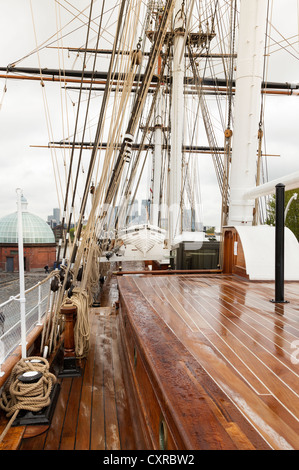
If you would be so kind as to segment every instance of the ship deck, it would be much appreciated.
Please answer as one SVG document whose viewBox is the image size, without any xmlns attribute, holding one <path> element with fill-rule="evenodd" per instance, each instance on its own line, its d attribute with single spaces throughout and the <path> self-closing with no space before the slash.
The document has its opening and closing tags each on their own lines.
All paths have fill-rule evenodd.
<svg viewBox="0 0 299 470">
<path fill-rule="evenodd" d="M 169 440 L 173 448 L 206 449 L 299 449 L 299 362 L 296 354 L 299 350 L 299 312 L 298 283 L 292 282 L 285 284 L 285 298 L 289 303 L 278 304 L 270 302 L 274 295 L 274 283 L 264 282 L 252 282 L 231 276 L 221 275 L 190 276 L 186 275 L 126 276 L 119 280 L 122 307 L 127 322 L 131 323 L 130 333 L 150 383 L 154 385 L 155 395 L 168 430 Z M 147 395 L 139 382 L 139 396 L 143 396 L 146 421 L 152 421 L 146 407 Z M 154 417 L 151 426 L 151 437 L 154 443 L 157 430 Z M 138 385 L 138 372 L 136 367 L 135 376 Z M 140 377 L 144 376 L 144 371 L 139 373 Z"/>
<path fill-rule="evenodd" d="M 101 307 L 91 308 L 90 313 L 90 348 L 88 357 L 79 363 L 81 370 L 81 377 L 73 377 L 59 378 L 60 391 L 50 427 L 40 434 L 30 438 L 34 431 L 34 425 L 29 427 L 24 431 L 27 437 L 22 439 L 20 450 L 127 450 L 136 449 L 139 445 L 132 429 L 132 424 L 123 377 L 119 348 L 118 315 L 115 304 L 118 300 L 117 282 L 115 277 L 109 277 L 101 296 Z"/>
<path fill-rule="evenodd" d="M 168 431 L 168 448 L 207 449 L 299 449 L 299 383 L 296 353 L 299 346 L 299 318 L 298 283 L 285 283 L 286 304 L 275 304 L 270 302 L 274 295 L 274 283 L 246 281 L 236 277 L 223 275 L 160 275 L 124 275 L 118 278 L 112 277 L 105 288 L 101 308 L 91 309 L 91 346 L 81 377 L 62 379 L 60 392 L 51 425 L 47 431 L 35 437 L 22 439 L 21 450 L 97 450 L 161 448 L 161 415 Z M 139 415 L 131 415 L 132 395 L 125 386 L 128 377 L 138 391 Z M 126 366 L 123 355 L 125 348 L 132 356 Z M 120 310 L 113 308 L 119 298 Z M 155 402 L 159 404 L 159 410 L 155 410 Z"/>
</svg>

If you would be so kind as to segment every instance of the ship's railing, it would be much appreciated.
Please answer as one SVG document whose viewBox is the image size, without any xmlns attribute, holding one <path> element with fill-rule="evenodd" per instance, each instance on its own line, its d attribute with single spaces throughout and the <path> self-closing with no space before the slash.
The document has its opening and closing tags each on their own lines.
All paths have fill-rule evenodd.
<svg viewBox="0 0 299 470">
<path fill-rule="evenodd" d="M 21 343 L 21 316 L 20 293 L 0 305 L 0 376 L 1 374 L 1 366 L 16 347 L 18 347 Z M 33 328 L 42 323 L 43 318 L 49 309 L 50 304 L 51 288 L 50 290 L 51 276 L 25 291 L 25 314 L 26 336 L 28 335 Z"/>
</svg>

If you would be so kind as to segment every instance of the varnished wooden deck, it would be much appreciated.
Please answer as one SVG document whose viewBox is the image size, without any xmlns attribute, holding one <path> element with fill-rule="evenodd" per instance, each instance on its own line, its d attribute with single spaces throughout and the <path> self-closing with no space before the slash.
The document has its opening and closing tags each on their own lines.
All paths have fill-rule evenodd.
<svg viewBox="0 0 299 470">
<path fill-rule="evenodd" d="M 83 361 L 81 377 L 58 379 L 61 383 L 61 388 L 51 425 L 47 431 L 35 437 L 22 439 L 21 450 L 125 450 L 136 449 L 136 443 L 132 428 L 131 418 L 128 409 L 127 397 L 124 385 L 118 345 L 118 339 L 117 312 L 113 306 L 118 299 L 116 281 L 114 277 L 105 288 L 105 292 L 101 300 L 101 307 L 91 309 L 91 335 L 90 350 L 87 360 Z"/>
<path fill-rule="evenodd" d="M 190 447 L 201 449 L 299 449 L 299 352 L 299 305 L 299 283 L 285 283 L 285 299 L 291 303 L 275 304 L 270 302 L 274 295 L 274 283 L 251 282 L 223 275 L 203 276 L 170 276 L 125 276 L 118 281 L 125 316 L 130 317 L 135 338 L 139 337 L 142 345 L 142 362 L 147 364 L 152 383 L 156 382 L 161 390 L 160 403 L 166 403 L 165 409 L 169 410 L 166 420 L 176 422 L 176 427 Z"/>
<path fill-rule="evenodd" d="M 274 283 L 254 283 L 225 275 L 172 275 L 148 276 L 124 276 L 118 280 L 121 303 L 120 311 L 111 308 L 118 297 L 116 278 L 112 278 L 106 286 L 101 308 L 92 309 L 91 342 L 90 353 L 83 366 L 83 375 L 78 378 L 66 378 L 61 381 L 61 389 L 50 429 L 38 436 L 22 440 L 21 450 L 83 450 L 142 449 L 146 439 L 137 442 L 132 424 L 138 424 L 129 412 L 128 397 L 124 384 L 123 351 L 119 349 L 119 334 L 126 335 L 130 317 L 132 329 L 129 335 L 129 354 L 133 351 L 134 338 L 140 341 L 136 363 L 126 369 L 132 375 L 137 374 L 142 364 L 145 389 L 143 412 L 151 433 L 153 446 L 159 449 L 159 438 L 153 435 L 159 432 L 160 413 L 151 408 L 151 400 L 156 399 L 162 406 L 166 424 L 172 426 L 172 437 L 178 448 L 205 449 L 299 449 L 299 367 L 296 352 L 299 347 L 299 283 L 285 283 L 285 297 L 289 304 L 274 304 L 269 301 L 274 295 Z M 119 329 L 120 319 L 125 329 Z M 138 375 L 132 381 L 138 384 Z M 153 386 L 154 392 L 150 391 L 149 386 Z"/>
</svg>

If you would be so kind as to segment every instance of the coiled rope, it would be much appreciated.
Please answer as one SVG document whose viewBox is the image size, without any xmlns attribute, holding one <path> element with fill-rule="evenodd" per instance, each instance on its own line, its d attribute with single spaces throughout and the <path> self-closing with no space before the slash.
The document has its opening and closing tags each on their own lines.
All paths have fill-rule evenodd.
<svg viewBox="0 0 299 470">
<path fill-rule="evenodd" d="M 49 372 L 49 363 L 45 358 L 32 356 L 32 357 L 21 359 L 14 367 L 9 378 L 5 384 L 2 391 L 2 395 L 0 399 L 0 406 L 6 413 L 6 418 L 11 418 L 0 437 L 0 443 L 1 443 L 17 416 L 20 410 L 26 410 L 34 412 L 38 412 L 50 404 L 50 395 L 53 387 L 56 382 L 56 376 Z M 33 383 L 25 383 L 19 379 L 24 376 L 32 374 L 37 371 L 39 378 Z"/>
</svg>

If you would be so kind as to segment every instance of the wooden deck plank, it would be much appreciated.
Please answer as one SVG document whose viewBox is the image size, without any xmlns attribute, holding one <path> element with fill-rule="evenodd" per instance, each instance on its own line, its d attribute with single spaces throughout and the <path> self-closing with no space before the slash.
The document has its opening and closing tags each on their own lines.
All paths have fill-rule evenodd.
<svg viewBox="0 0 299 470">
<path fill-rule="evenodd" d="M 93 334 L 95 335 L 94 358 L 94 375 L 92 387 L 93 391 L 92 406 L 91 435 L 90 450 L 105 450 L 105 428 L 104 405 L 104 382 L 102 356 L 101 343 L 104 328 L 104 324 L 101 318 L 96 314 L 95 319 L 94 330 Z"/>
<path fill-rule="evenodd" d="M 254 389 L 259 391 L 259 393 L 268 393 L 268 391 L 242 360 L 234 348 L 231 348 L 225 339 L 211 331 L 210 324 L 205 317 L 206 312 L 203 308 L 200 314 L 189 301 L 186 307 L 193 318 L 193 322 L 199 326 L 197 333 L 194 329 L 193 341 L 199 341 L 209 347 L 213 346 L 213 348 L 225 358 L 229 364 L 233 365 L 234 368 L 238 370 L 239 375 L 249 382 Z M 175 317 L 175 312 L 167 318 L 167 323 L 176 333 L 176 335 L 180 338 L 185 336 L 185 329 L 182 323 L 179 327 L 180 321 L 180 317 Z M 150 290 L 148 292 L 143 284 L 142 287 L 148 296 L 156 296 L 158 291 L 160 296 L 162 289 L 164 293 L 167 289 L 166 286 L 162 284 L 162 278 L 161 280 L 161 284 L 154 287 L 152 283 Z M 170 298 L 174 298 L 174 293 L 170 291 Z M 162 317 L 164 317 L 164 308 L 163 310 Z"/>
<path fill-rule="evenodd" d="M 59 450 L 74 450 L 75 448 L 78 417 L 81 395 L 82 385 L 84 377 L 84 368 L 81 377 L 75 378 L 72 379 L 72 385 L 70 391 L 68 404 L 62 430 Z"/>
<path fill-rule="evenodd" d="M 20 448 L 20 450 L 28 450 L 32 451 L 37 450 L 44 449 L 44 447 L 46 436 L 46 432 L 41 434 L 34 437 L 23 439 Z"/>
<path fill-rule="evenodd" d="M 83 380 L 81 396 L 79 407 L 77 430 L 76 433 L 75 450 L 84 450 L 90 448 L 90 435 L 91 429 L 90 425 L 92 410 L 92 398 L 93 388 L 89 385 L 93 383 L 94 363 L 94 335 L 92 332 L 94 328 L 94 315 L 91 315 L 90 336 L 90 348 L 88 361 L 86 361 L 84 372 L 84 380 Z"/>
<path fill-rule="evenodd" d="M 270 288 L 267 283 L 259 284 L 261 283 L 245 284 L 241 290 L 239 284 L 233 278 L 231 281 L 227 281 L 221 286 L 230 292 L 234 299 L 246 307 L 246 305 L 249 305 L 254 315 L 256 311 L 260 318 L 263 317 L 270 322 L 275 319 L 279 322 L 280 315 L 283 319 L 282 323 L 285 330 L 296 335 L 298 335 L 298 314 L 295 306 L 299 300 L 294 300 L 294 306 L 292 303 L 288 304 L 274 304 L 269 301 L 273 298 L 273 288 Z M 246 289 L 246 294 L 244 293 L 244 289 Z M 291 283 L 290 287 L 294 287 Z"/>
<path fill-rule="evenodd" d="M 275 363 L 274 367 L 278 369 L 279 365 L 283 368 L 287 368 L 289 365 L 291 357 L 291 345 L 295 338 L 291 338 L 282 331 L 277 333 L 276 326 L 274 328 L 265 328 L 262 323 L 253 322 L 249 317 L 245 318 L 245 315 L 237 308 L 235 306 L 223 303 L 221 310 L 224 319 L 223 326 L 231 331 L 235 331 L 238 335 L 238 339 L 246 342 L 249 348 L 252 343 L 260 361 L 264 355 L 265 357 L 268 353 L 271 357 L 267 364 Z M 220 309 L 218 302 L 212 299 L 208 302 L 214 306 L 217 311 Z M 298 377 L 294 375 L 293 379 L 297 381 Z M 277 368 L 276 365 L 277 361 L 278 363 Z"/>
<path fill-rule="evenodd" d="M 111 337 L 112 333 L 111 328 L 111 322 L 109 320 L 105 322 L 104 337 L 102 345 L 103 349 L 104 382 L 105 386 L 104 390 L 105 396 L 104 405 L 105 421 L 106 450 L 116 450 L 121 448 L 117 415 L 115 395 L 115 391 L 114 374 L 112 358 Z"/>
<path fill-rule="evenodd" d="M 237 449 L 240 442 L 229 430 L 229 426 L 223 426 L 223 421 L 219 419 L 219 415 L 226 417 L 226 423 L 234 423 L 240 430 L 239 436 L 246 435 L 254 448 L 269 448 L 269 446 L 254 429 L 251 425 L 231 402 L 228 395 L 222 391 L 206 372 L 202 366 L 177 338 L 172 329 L 165 324 L 140 292 L 136 285 L 136 281 L 128 278 L 119 280 L 120 290 L 123 302 L 136 334 L 135 340 L 141 343 L 148 367 L 148 372 L 151 376 L 151 382 L 156 384 L 162 395 L 158 400 L 166 406 L 163 412 L 167 414 L 167 420 L 173 420 L 173 424 L 178 427 L 180 434 L 184 438 L 187 449 Z M 217 405 L 217 413 L 211 404 L 211 398 L 213 403 Z M 207 349 L 204 345 L 201 350 L 207 354 Z M 223 374 L 227 378 L 226 369 Z M 186 373 L 186 367 L 190 373 Z M 190 340 L 194 340 L 193 336 Z"/>
<path fill-rule="evenodd" d="M 229 299 L 230 303 L 240 306 L 243 315 L 247 310 L 251 317 L 257 321 L 258 323 L 263 322 L 263 324 L 273 326 L 273 318 L 279 322 L 278 313 L 281 313 L 281 309 L 284 308 L 281 304 L 275 305 L 270 302 L 271 296 L 266 294 L 263 288 L 257 284 L 253 283 L 249 288 L 246 284 L 240 289 L 240 282 L 228 279 L 222 280 L 216 277 L 211 284 L 205 291 L 201 291 L 201 295 L 205 295 L 209 296 L 213 295 L 224 301 Z M 292 319 L 289 315 L 289 306 L 282 324 L 284 328 L 289 325 L 294 329 L 294 334 L 298 333 L 298 322 L 296 327 L 296 317 Z M 197 290 L 197 284 L 195 279 L 189 278 L 188 279 L 191 291 L 194 287 L 194 294 Z M 245 295 L 244 289 L 246 289 L 246 293 Z"/>
<path fill-rule="evenodd" d="M 255 448 L 252 443 L 246 435 L 240 428 L 236 423 L 231 420 L 231 414 L 227 412 L 228 404 L 226 404 L 226 409 L 224 412 L 224 408 L 219 406 L 219 403 L 216 404 L 214 399 L 206 395 L 206 399 L 211 409 L 225 430 L 231 437 L 232 441 L 235 443 L 237 450 L 254 450 Z M 184 365 L 187 373 L 195 382 L 198 390 L 201 396 L 204 396 L 204 390 L 200 382 L 191 374 L 189 369 Z M 227 414 L 229 417 L 228 419 Z"/>
<path fill-rule="evenodd" d="M 257 305 L 251 305 L 238 304 L 238 299 L 227 289 L 225 289 L 225 294 L 222 294 L 221 298 L 221 302 L 224 308 L 234 317 L 238 318 L 239 322 L 243 322 L 251 328 L 253 332 L 257 332 L 258 336 L 262 336 L 270 341 L 269 333 L 272 337 L 274 332 L 277 340 L 283 339 L 284 342 L 291 344 L 291 342 L 297 339 L 297 336 L 287 331 L 284 327 L 284 319 L 276 316 L 274 325 L 273 320 L 272 315 L 266 314 L 265 315 L 264 304 L 260 304 L 259 309 Z"/>
<path fill-rule="evenodd" d="M 238 353 L 253 371 L 259 379 L 273 396 L 288 409 L 290 414 L 295 415 L 298 413 L 299 403 L 297 391 L 298 389 L 298 378 L 289 367 L 280 362 L 279 358 L 275 358 L 274 354 L 268 354 L 258 343 L 253 341 L 242 330 L 237 330 L 230 344 L 234 345 L 236 337 L 240 343 L 238 346 Z M 230 342 L 230 335 L 233 330 L 231 325 L 227 326 L 225 319 L 222 318 L 223 333 L 226 341 Z M 212 309 L 212 301 L 209 301 L 209 308 Z M 216 310 L 219 312 L 219 308 Z"/>
<path fill-rule="evenodd" d="M 251 384 L 252 388 L 261 394 L 267 394 L 269 391 L 245 362 L 250 363 L 250 351 L 248 355 L 245 350 L 245 358 L 242 359 L 243 352 L 242 343 L 240 346 L 236 340 L 231 345 L 225 333 L 222 337 L 216 330 L 218 323 L 214 329 L 213 325 L 209 319 L 210 311 L 204 307 L 204 304 L 195 305 L 195 309 L 191 302 L 186 308 L 193 312 L 195 322 L 198 314 L 196 307 L 201 308 L 201 323 L 202 325 L 205 321 L 204 328 L 200 328 L 201 333 L 203 333 L 204 337 L 210 343 L 204 342 L 215 349 L 219 353 L 221 353 L 222 357 L 233 367 L 244 380 Z M 177 324 L 170 325 L 173 330 L 177 331 Z M 159 288 L 165 290 L 167 289 L 165 285 L 160 284 Z M 199 334 L 197 334 L 193 340 L 196 340 L 196 336 L 199 338 Z M 172 297 L 174 297 L 174 292 L 171 292 Z M 200 340 L 204 341 L 201 335 Z M 213 302 L 210 299 L 209 302 Z"/>
<path fill-rule="evenodd" d="M 291 370 L 287 368 L 290 361 L 290 355 L 285 359 L 282 354 L 277 356 L 277 346 L 273 343 L 273 339 L 264 337 L 256 330 L 255 336 L 252 336 L 247 324 L 240 325 L 240 321 L 231 315 L 234 310 L 232 306 L 228 312 L 219 301 L 210 298 L 208 301 L 193 294 L 191 301 L 192 303 L 202 305 L 210 312 L 209 320 L 211 328 L 217 329 L 218 324 L 223 330 L 223 335 L 229 342 L 232 336 L 231 341 L 243 356 L 250 364 L 256 363 L 256 375 L 263 376 L 263 370 L 259 373 L 260 368 L 266 367 L 275 372 L 276 376 L 281 374 L 288 369 L 289 372 L 286 385 L 292 387 L 293 390 L 298 388 L 299 382 L 298 376 Z M 285 349 L 289 347 L 288 342 Z M 282 353 L 282 344 L 280 347 Z"/>
<path fill-rule="evenodd" d="M 46 440 L 44 446 L 44 450 L 59 450 L 60 446 L 60 440 L 63 428 L 64 423 L 64 419 L 67 408 L 70 392 L 72 385 L 72 378 L 66 378 L 61 381 L 61 387 L 59 395 L 59 399 L 55 408 L 54 414 L 52 420 L 51 425 L 47 433 Z M 27 440 L 23 440 L 25 445 Z"/>
<path fill-rule="evenodd" d="M 248 336 L 247 347 L 250 347 L 250 340 L 259 360 L 275 371 L 281 378 L 283 375 L 288 387 L 289 386 L 294 390 L 298 390 L 298 373 L 294 369 L 290 368 L 292 349 L 292 341 L 297 340 L 294 336 L 284 332 L 283 325 L 283 319 L 278 318 L 279 326 L 273 320 L 268 322 L 267 329 L 263 326 L 260 314 L 258 321 L 253 319 L 250 315 L 251 309 L 247 306 L 239 307 L 222 299 L 220 306 L 218 300 L 210 298 L 209 303 L 215 306 L 216 310 L 238 327 L 238 338 L 240 339 L 246 335 Z M 260 312 L 263 313 L 263 306 L 261 306 Z M 269 353 L 270 359 L 268 357 Z"/>
<path fill-rule="evenodd" d="M 269 339 L 269 332 L 273 333 L 273 320 L 270 324 L 272 325 L 272 329 L 264 330 L 260 320 L 255 322 L 252 320 L 252 316 L 248 315 L 253 311 L 247 306 L 237 306 L 236 303 L 232 304 L 227 302 L 227 297 L 224 301 L 223 297 L 219 300 L 215 294 L 208 297 L 203 297 L 199 292 L 198 295 L 194 289 L 192 291 L 192 297 L 198 303 L 198 307 L 200 307 L 202 301 L 206 306 L 211 305 L 216 312 L 221 314 L 221 321 L 219 318 L 219 323 L 225 327 L 225 320 L 228 319 L 233 324 L 237 325 L 241 333 L 243 331 L 256 343 L 260 342 L 261 346 L 264 348 L 268 347 L 269 352 L 273 354 L 273 355 L 277 353 L 277 347 L 279 347 L 283 350 L 281 345 L 276 345 L 271 337 Z M 291 341 L 297 338 L 293 336 L 286 339 L 284 335 L 280 337 L 280 342 L 286 344 L 287 347 L 284 351 L 287 356 L 289 354 L 290 350 Z M 285 358 L 282 354 L 278 361 L 285 361 L 285 365 L 289 365 L 290 357 Z M 247 311 L 247 321 L 243 320 L 246 315 L 246 309 Z M 183 285 L 187 285 L 187 281 L 182 281 Z M 277 335 L 276 331 L 273 334 Z M 262 314 L 262 307 L 260 311 Z M 276 330 L 276 323 L 274 326 Z M 282 328 L 282 335 L 284 332 Z"/>
</svg>

